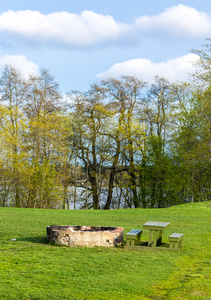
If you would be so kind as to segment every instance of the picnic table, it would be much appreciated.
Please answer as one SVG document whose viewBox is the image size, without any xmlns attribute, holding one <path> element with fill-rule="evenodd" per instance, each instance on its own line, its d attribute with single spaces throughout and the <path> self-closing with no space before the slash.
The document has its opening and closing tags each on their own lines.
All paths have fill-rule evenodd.
<svg viewBox="0 0 211 300">
<path fill-rule="evenodd" d="M 164 222 L 150 221 L 144 224 L 143 223 L 143 228 L 149 230 L 149 237 L 148 241 L 145 241 L 141 240 L 142 230 L 138 229 L 133 229 L 125 235 L 126 241 L 126 245 L 123 247 L 128 250 L 160 250 L 179 251 L 182 246 L 182 242 L 184 234 L 178 233 L 174 233 L 169 236 L 169 242 L 171 243 L 162 243 L 162 236 L 163 232 L 170 224 L 170 222 Z"/>
<path fill-rule="evenodd" d="M 157 247 L 157 246 L 161 244 L 162 240 L 162 234 L 165 229 L 170 225 L 170 222 L 162 222 L 150 221 L 146 223 L 143 226 L 144 229 L 148 229 L 149 230 L 149 234 L 148 247 L 152 247 L 153 249 Z"/>
</svg>

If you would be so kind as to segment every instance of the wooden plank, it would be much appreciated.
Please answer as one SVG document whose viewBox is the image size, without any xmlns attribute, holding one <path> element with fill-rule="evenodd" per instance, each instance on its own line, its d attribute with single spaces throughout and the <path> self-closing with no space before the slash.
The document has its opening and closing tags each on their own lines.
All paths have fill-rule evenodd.
<svg viewBox="0 0 211 300">
<path fill-rule="evenodd" d="M 143 226 L 143 228 L 148 229 L 154 229 L 159 230 L 157 229 L 163 230 L 171 223 L 169 222 L 162 222 L 150 221 L 146 223 Z"/>
<path fill-rule="evenodd" d="M 153 234 L 153 230 L 150 230 L 149 235 L 148 247 L 151 247 Z"/>
<path fill-rule="evenodd" d="M 142 230 L 138 230 L 134 229 L 132 230 L 125 235 L 127 236 L 135 236 L 142 233 Z"/>
<path fill-rule="evenodd" d="M 155 251 L 153 250 L 170 251 L 180 251 L 180 248 L 171 248 L 173 249 L 166 247 L 155 247 L 155 248 L 143 246 L 135 246 L 131 247 L 131 246 L 129 247 L 125 245 L 124 248 L 124 249 L 129 250 L 148 250 Z"/>
<path fill-rule="evenodd" d="M 152 247 L 155 248 L 157 244 L 158 231 L 156 230 L 154 230 L 153 235 L 153 240 Z"/>
<path fill-rule="evenodd" d="M 168 237 L 171 238 L 177 239 L 181 238 L 184 234 L 177 233 L 174 233 L 170 236 Z"/>
</svg>

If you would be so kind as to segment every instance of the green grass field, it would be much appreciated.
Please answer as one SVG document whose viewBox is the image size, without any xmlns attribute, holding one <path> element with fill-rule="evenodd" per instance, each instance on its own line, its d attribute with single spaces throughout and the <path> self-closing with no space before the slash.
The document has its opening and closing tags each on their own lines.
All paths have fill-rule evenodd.
<svg viewBox="0 0 211 300">
<path fill-rule="evenodd" d="M 211 299 L 210 260 L 211 241 L 210 237 L 211 229 L 211 203 L 187 204 L 164 209 L 130 209 L 105 211 L 83 210 L 73 211 L 34 209 L 0 208 L 0 299 L 117 299 Z M 46 240 L 46 227 L 53 224 L 58 225 L 81 225 L 114 226 L 124 227 L 125 234 L 132 229 L 143 229 L 143 224 L 149 220 L 171 222 L 170 226 L 163 233 L 164 242 L 168 242 L 168 237 L 172 232 L 184 233 L 184 246 L 180 252 L 160 251 L 126 251 L 123 247 L 111 248 L 70 248 L 48 244 Z M 148 232 L 143 230 L 142 239 L 147 239 Z"/>
</svg>

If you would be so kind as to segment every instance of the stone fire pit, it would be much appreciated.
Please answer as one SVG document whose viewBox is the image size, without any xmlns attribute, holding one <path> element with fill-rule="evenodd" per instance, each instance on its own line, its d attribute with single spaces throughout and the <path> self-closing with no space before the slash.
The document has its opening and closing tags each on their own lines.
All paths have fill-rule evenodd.
<svg viewBox="0 0 211 300">
<path fill-rule="evenodd" d="M 101 246 L 106 247 L 110 247 L 119 245 L 123 243 L 124 228 L 118 227 L 110 227 L 88 226 L 62 225 L 54 226 L 56 225 L 52 225 L 47 227 L 47 240 L 54 243 L 58 245 L 65 245 L 71 247 L 83 246 L 90 247 Z"/>
</svg>

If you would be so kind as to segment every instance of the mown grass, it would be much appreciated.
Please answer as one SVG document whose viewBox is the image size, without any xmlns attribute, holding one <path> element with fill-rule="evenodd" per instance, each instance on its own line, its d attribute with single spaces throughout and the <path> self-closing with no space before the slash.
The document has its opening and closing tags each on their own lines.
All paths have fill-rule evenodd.
<svg viewBox="0 0 211 300">
<path fill-rule="evenodd" d="M 211 299 L 210 272 L 210 254 L 211 244 L 210 237 L 211 203 L 187 204 L 164 209 L 134 209 L 103 211 L 71 211 L 34 209 L 0 208 L 0 299 L 108 299 Z M 46 227 L 53 224 L 62 225 L 83 225 L 116 226 L 124 227 L 125 233 L 132 229 L 142 229 L 142 225 L 149 220 L 172 222 L 170 226 L 164 231 L 164 241 L 168 242 L 168 236 L 174 232 L 184 233 L 184 247 L 180 252 L 158 251 L 126 251 L 123 247 L 111 248 L 71 248 L 52 245 L 46 242 Z M 143 230 L 143 239 L 148 239 L 148 232 Z"/>
</svg>

